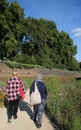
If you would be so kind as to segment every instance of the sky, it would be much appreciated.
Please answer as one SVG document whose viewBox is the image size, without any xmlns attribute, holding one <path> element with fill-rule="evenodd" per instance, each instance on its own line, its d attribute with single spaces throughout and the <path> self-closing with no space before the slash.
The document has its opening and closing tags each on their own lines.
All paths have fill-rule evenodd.
<svg viewBox="0 0 81 130">
<path fill-rule="evenodd" d="M 24 11 L 25 17 L 30 17 L 28 16 L 38 19 L 43 18 L 47 20 L 51 20 L 55 22 L 58 30 L 60 33 L 62 30 L 69 34 L 72 39 L 74 43 L 74 45 L 77 45 L 77 53 L 75 57 L 76 57 L 77 61 L 81 62 L 81 0 L 8 0 L 9 2 L 12 1 L 17 1 L 22 8 L 24 8 Z"/>
</svg>

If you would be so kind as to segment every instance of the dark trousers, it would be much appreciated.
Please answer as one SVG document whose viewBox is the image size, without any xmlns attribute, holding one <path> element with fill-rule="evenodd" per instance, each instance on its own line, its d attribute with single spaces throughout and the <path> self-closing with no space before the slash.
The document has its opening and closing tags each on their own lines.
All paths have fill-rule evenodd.
<svg viewBox="0 0 81 130">
<path fill-rule="evenodd" d="M 38 125 L 42 125 L 42 117 L 44 110 L 46 102 L 46 100 L 42 99 L 42 100 L 41 104 L 34 105 L 33 113 L 33 117 L 35 121 L 37 119 L 37 123 Z M 38 119 L 36 118 L 38 117 Z"/>
<path fill-rule="evenodd" d="M 19 100 L 17 99 L 18 100 L 9 101 L 8 104 L 7 112 L 8 116 L 8 119 L 12 118 L 12 116 L 15 117 L 13 116 L 17 116 L 18 108 L 19 104 Z"/>
</svg>

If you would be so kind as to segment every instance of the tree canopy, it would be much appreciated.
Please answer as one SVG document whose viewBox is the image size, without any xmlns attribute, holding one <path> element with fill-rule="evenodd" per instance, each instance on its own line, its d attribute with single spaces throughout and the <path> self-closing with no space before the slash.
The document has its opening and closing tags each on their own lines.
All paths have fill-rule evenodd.
<svg viewBox="0 0 81 130">
<path fill-rule="evenodd" d="M 30 17 L 25 18 L 24 9 L 20 7 L 20 5 L 15 1 L 10 3 L 6 0 L 0 0 L 0 28 L 1 32 L 0 39 L 0 58 L 2 59 L 5 57 L 11 59 L 15 58 L 15 59 L 19 61 L 18 57 L 19 58 L 21 54 L 24 59 L 25 63 L 29 63 L 42 65 L 48 67 L 57 67 L 72 69 L 73 64 L 76 63 L 77 65 L 77 61 L 75 57 L 75 56 L 77 53 L 77 46 L 73 44 L 75 43 L 73 41 L 70 37 L 69 34 L 64 31 L 59 32 L 59 30 L 58 30 L 55 22 L 50 20 L 47 20 L 43 18 L 37 19 Z M 21 58 L 20 57 L 20 62 L 22 62 Z M 25 60 L 28 58 L 28 59 L 26 62 Z"/>
</svg>

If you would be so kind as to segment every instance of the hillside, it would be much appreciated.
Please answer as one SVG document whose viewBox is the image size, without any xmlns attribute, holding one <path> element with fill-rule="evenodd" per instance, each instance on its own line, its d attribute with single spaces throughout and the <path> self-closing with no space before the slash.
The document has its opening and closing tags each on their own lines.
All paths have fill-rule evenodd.
<svg viewBox="0 0 81 130">
<path fill-rule="evenodd" d="M 56 68 L 52 69 L 43 69 L 45 68 L 38 69 L 40 68 L 27 69 L 21 68 L 23 69 L 17 69 L 19 77 L 34 77 L 38 74 L 36 73 L 40 73 L 44 76 L 53 76 L 51 75 L 57 76 L 64 77 L 67 76 L 65 77 L 69 76 L 67 77 L 71 76 L 76 77 L 81 77 L 81 72 L 71 71 L 66 70 L 54 69 Z M 6 64 L 2 63 L 0 63 L 0 77 L 6 77 L 4 78 L 11 77 L 12 73 L 12 69 L 7 66 Z"/>
</svg>

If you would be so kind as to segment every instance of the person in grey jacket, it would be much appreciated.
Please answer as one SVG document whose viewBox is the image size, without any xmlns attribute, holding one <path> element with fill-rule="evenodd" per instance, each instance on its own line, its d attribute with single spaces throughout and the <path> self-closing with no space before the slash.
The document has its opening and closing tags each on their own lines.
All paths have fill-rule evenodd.
<svg viewBox="0 0 81 130">
<path fill-rule="evenodd" d="M 35 81 L 37 83 L 37 87 L 41 96 L 41 103 L 39 104 L 34 105 L 33 108 L 33 116 L 31 118 L 36 124 L 38 129 L 39 128 L 42 126 L 42 117 L 44 110 L 46 102 L 47 96 L 47 91 L 45 83 L 42 81 L 42 75 L 41 74 L 37 74 L 37 76 L 36 80 L 33 81 L 30 88 L 30 95 L 31 97 L 31 93 L 34 91 L 35 87 Z M 38 118 L 37 119 L 37 117 L 38 117 Z"/>
</svg>

